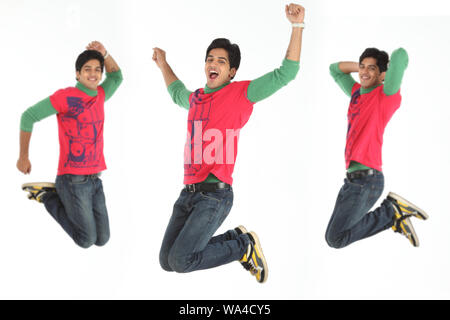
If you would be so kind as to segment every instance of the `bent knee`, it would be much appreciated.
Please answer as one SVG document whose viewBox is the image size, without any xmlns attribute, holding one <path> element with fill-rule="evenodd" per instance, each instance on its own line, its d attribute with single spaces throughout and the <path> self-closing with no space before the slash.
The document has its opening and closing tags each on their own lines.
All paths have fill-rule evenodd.
<svg viewBox="0 0 450 320">
<path fill-rule="evenodd" d="M 103 236 L 105 237 L 98 238 L 95 244 L 97 246 L 104 246 L 109 240 L 109 236 Z"/>
<path fill-rule="evenodd" d="M 164 257 L 163 258 L 160 254 L 160 258 L 159 260 L 161 268 L 165 271 L 170 272 L 174 271 L 171 267 L 168 261 L 167 255 Z"/>
<path fill-rule="evenodd" d="M 342 248 L 346 246 L 343 241 L 342 238 L 332 238 L 327 236 L 326 239 L 326 241 L 329 247 L 333 248 L 338 249 Z"/>
<path fill-rule="evenodd" d="M 174 271 L 178 273 L 184 273 L 188 272 L 188 265 L 187 260 L 185 255 L 182 255 L 174 253 L 170 253 L 168 257 L 168 263 L 171 270 L 172 271 Z"/>
<path fill-rule="evenodd" d="M 86 249 L 90 247 L 95 244 L 95 239 L 78 239 L 74 242 L 80 247 Z"/>
<path fill-rule="evenodd" d="M 168 251 L 161 248 L 159 255 L 159 262 L 162 269 L 169 272 L 173 271 L 169 263 L 168 258 Z"/>
</svg>

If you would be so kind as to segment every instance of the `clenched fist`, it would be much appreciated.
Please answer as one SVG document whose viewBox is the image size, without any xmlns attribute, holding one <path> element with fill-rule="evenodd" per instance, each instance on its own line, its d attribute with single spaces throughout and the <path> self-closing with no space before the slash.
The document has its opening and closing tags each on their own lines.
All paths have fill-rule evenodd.
<svg viewBox="0 0 450 320">
<path fill-rule="evenodd" d="M 154 50 L 152 60 L 155 61 L 155 62 L 159 68 L 160 68 L 166 64 L 167 64 L 165 51 L 159 48 L 156 47 L 152 49 Z"/>
<path fill-rule="evenodd" d="M 291 3 L 292 4 L 286 5 L 285 10 L 287 19 L 292 23 L 300 23 L 304 22 L 305 9 L 300 5 Z"/>
<path fill-rule="evenodd" d="M 21 172 L 25 174 L 29 174 L 31 171 L 31 163 L 29 159 L 27 158 L 21 158 L 23 157 L 19 158 L 16 164 L 16 166 L 20 172 Z"/>
<path fill-rule="evenodd" d="M 104 56 L 106 55 L 106 50 L 102 43 L 101 43 L 98 41 L 91 41 L 86 48 L 88 50 L 95 50 L 99 52 Z"/>
</svg>

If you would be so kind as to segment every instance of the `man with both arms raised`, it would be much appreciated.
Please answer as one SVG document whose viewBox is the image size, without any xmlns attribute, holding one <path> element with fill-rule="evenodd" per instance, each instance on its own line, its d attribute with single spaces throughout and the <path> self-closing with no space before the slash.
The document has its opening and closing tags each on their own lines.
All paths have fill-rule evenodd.
<svg viewBox="0 0 450 320">
<path fill-rule="evenodd" d="M 165 233 L 160 252 L 160 264 L 165 271 L 188 272 L 216 267 L 234 261 L 239 261 L 261 283 L 265 282 L 268 276 L 267 265 L 256 233 L 247 231 L 242 225 L 223 234 L 213 236 L 228 214 L 233 204 L 232 176 L 237 152 L 238 132 L 247 122 L 252 112 L 254 104 L 266 98 L 294 79 L 298 71 L 303 28 L 304 8 L 298 5 L 291 4 L 285 8 L 286 16 L 292 24 L 292 33 L 287 53 L 281 67 L 253 81 L 241 81 L 231 82 L 237 72 L 240 62 L 240 52 L 238 46 L 223 38 L 214 40 L 207 49 L 205 61 L 206 86 L 193 92 L 188 91 L 182 82 L 177 78 L 166 60 L 164 51 L 158 48 L 154 49 L 153 59 L 161 70 L 170 95 L 175 103 L 188 110 L 188 137 L 185 149 L 185 163 L 184 188 L 174 206 L 172 215 Z M 212 143 L 216 148 L 211 148 Z"/>
</svg>

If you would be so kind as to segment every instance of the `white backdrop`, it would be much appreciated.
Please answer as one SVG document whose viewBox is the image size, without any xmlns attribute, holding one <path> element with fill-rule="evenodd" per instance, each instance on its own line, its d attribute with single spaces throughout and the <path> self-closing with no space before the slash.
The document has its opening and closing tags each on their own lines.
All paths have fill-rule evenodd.
<svg viewBox="0 0 450 320">
<path fill-rule="evenodd" d="M 63 1 L 0 0 L 1 76 L 3 124 L 0 128 L 2 140 L 0 199 L 0 298 L 123 299 L 341 299 L 450 298 L 450 237 L 449 182 L 450 175 L 448 82 L 450 41 L 450 7 L 446 1 L 411 1 L 303 0 L 307 11 L 300 70 L 297 79 L 268 99 L 256 105 L 250 121 L 241 132 L 238 158 L 234 174 L 235 205 L 219 233 L 241 224 L 258 233 L 269 265 L 269 280 L 261 286 L 236 262 L 214 269 L 186 274 L 166 273 L 159 267 L 158 257 L 161 241 L 175 201 L 182 187 L 183 159 L 187 112 L 172 103 L 159 70 L 151 59 L 153 46 L 167 50 L 167 58 L 176 73 L 191 90 L 205 85 L 203 68 L 205 49 L 215 37 L 226 37 L 241 46 L 242 62 L 235 80 L 251 80 L 279 66 L 285 54 L 290 35 L 290 26 L 284 15 L 285 1 L 262 0 L 140 1 L 136 0 L 96 1 L 69 0 Z M 23 182 L 55 180 L 58 156 L 57 124 L 54 116 L 35 125 L 30 150 L 33 168 L 30 176 L 23 176 L 15 167 L 19 151 L 19 124 L 21 112 L 58 89 L 75 84 L 74 64 L 76 57 L 92 39 L 101 41 L 120 66 L 124 76 L 123 84 L 106 106 L 105 153 L 108 169 L 103 176 L 111 227 L 111 240 L 104 248 L 79 249 L 49 215 L 41 204 L 28 200 L 19 187 Z M 348 99 L 329 76 L 328 65 L 341 60 L 356 60 L 364 49 L 373 45 L 390 52 L 401 46 L 409 52 L 410 61 L 402 86 L 403 102 L 385 131 L 384 155 L 385 193 L 395 191 L 425 209 L 431 217 L 428 221 L 412 220 L 422 245 L 414 249 L 406 239 L 390 230 L 341 250 L 331 249 L 325 244 L 324 233 L 344 177 L 344 153 Z"/>
</svg>

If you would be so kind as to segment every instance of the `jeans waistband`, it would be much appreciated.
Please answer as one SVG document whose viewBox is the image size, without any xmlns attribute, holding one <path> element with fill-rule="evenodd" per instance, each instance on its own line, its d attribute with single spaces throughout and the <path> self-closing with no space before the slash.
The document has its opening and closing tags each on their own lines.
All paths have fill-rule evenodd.
<svg viewBox="0 0 450 320">
<path fill-rule="evenodd" d="M 354 171 L 350 173 L 348 172 L 346 173 L 347 179 L 351 180 L 350 181 L 354 179 L 360 179 L 369 176 L 381 174 L 381 172 L 377 170 L 373 169 L 369 169 L 365 170 L 360 170 Z"/>
<path fill-rule="evenodd" d="M 231 185 L 228 184 L 223 182 L 212 183 L 208 183 L 202 182 L 201 183 L 193 184 L 187 184 L 183 190 L 187 191 L 188 192 L 213 192 L 219 189 L 231 189 Z"/>
<path fill-rule="evenodd" d="M 84 175 L 82 174 L 66 174 L 64 175 L 71 176 L 81 176 L 95 178 L 99 178 L 101 176 L 101 172 L 99 172 L 97 173 Z"/>
</svg>

